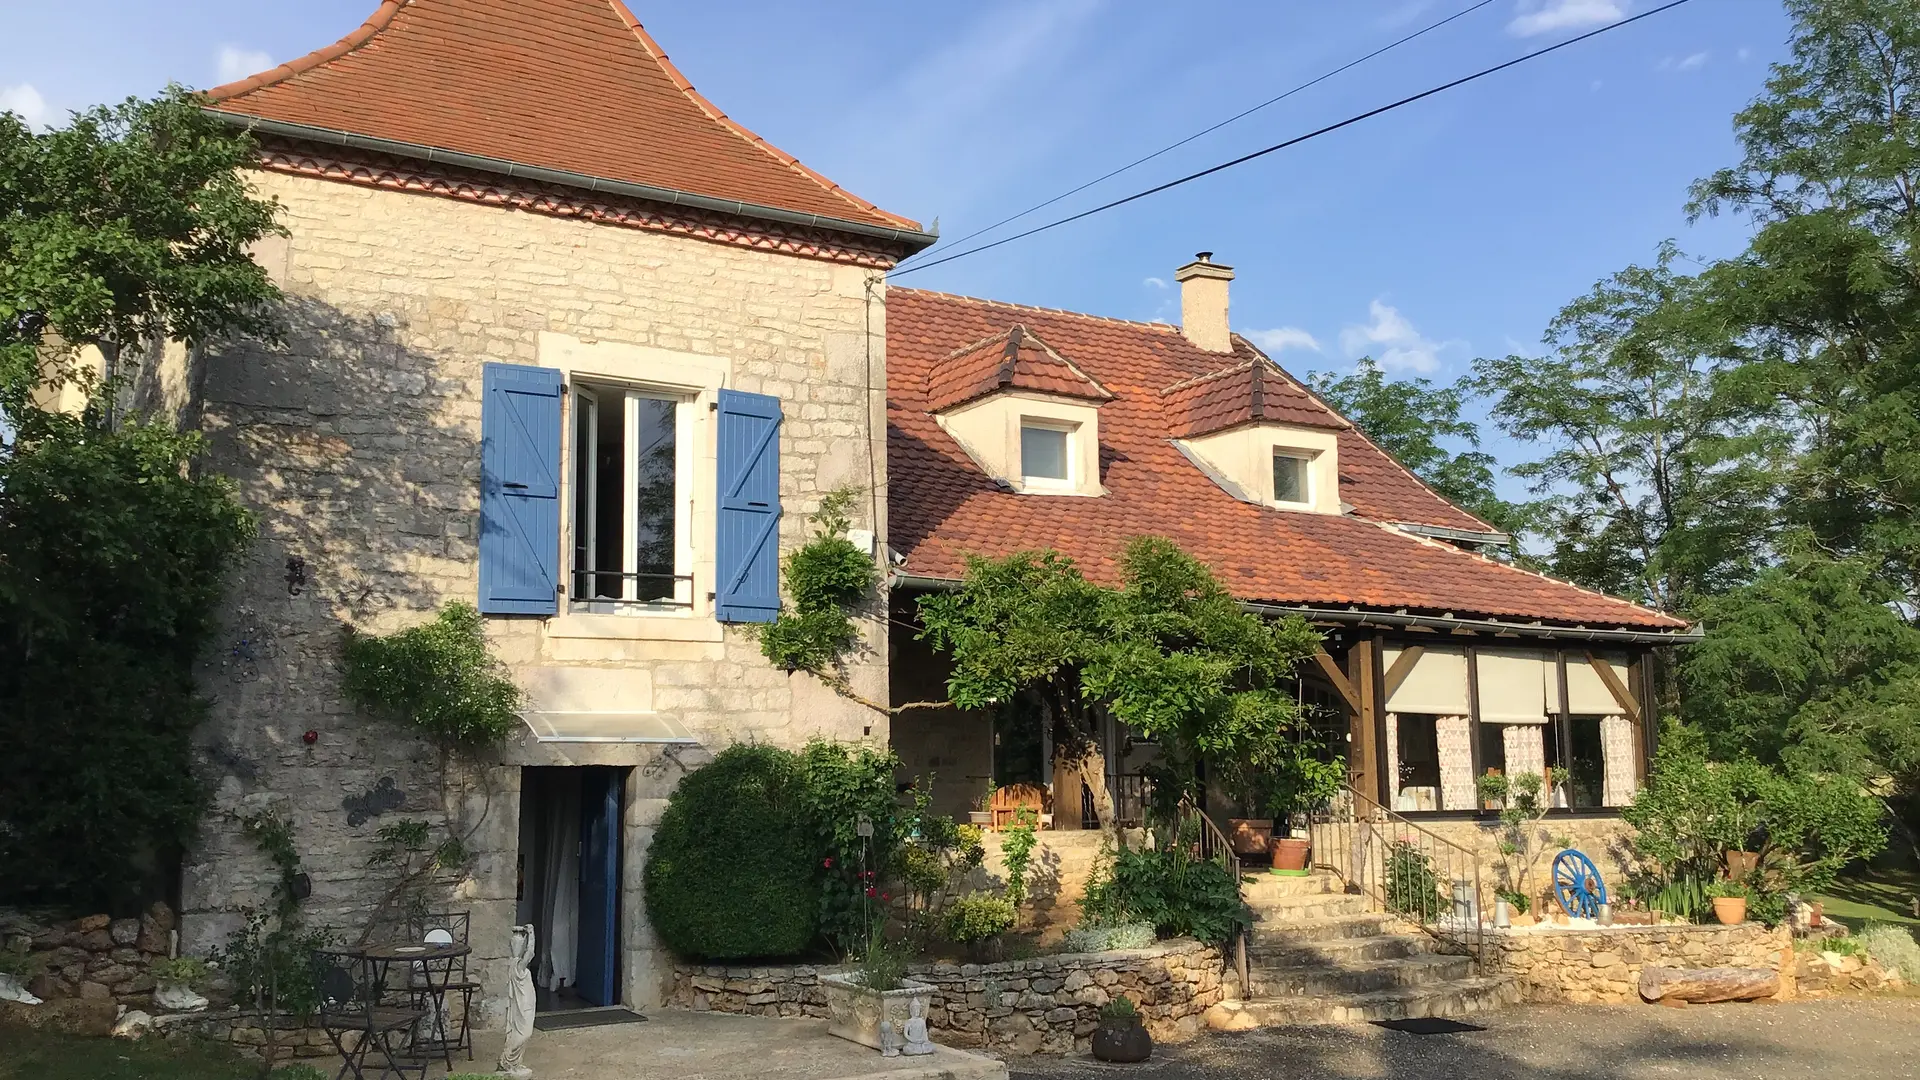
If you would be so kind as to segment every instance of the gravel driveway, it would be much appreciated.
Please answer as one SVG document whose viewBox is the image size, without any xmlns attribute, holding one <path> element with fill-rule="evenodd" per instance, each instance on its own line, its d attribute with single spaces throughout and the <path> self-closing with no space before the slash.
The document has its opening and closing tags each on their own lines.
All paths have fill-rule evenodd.
<svg viewBox="0 0 1920 1080">
<path fill-rule="evenodd" d="M 1746 1080 L 1920 1077 L 1920 997 L 1827 1000 L 1775 1005 L 1757 1004 L 1668 1008 L 1637 1006 L 1525 1007 L 1469 1018 L 1486 1030 L 1437 1035 L 1412 1035 L 1368 1025 L 1263 1030 L 1239 1035 L 1210 1035 L 1183 1046 L 1157 1048 L 1152 1061 L 1138 1066 L 1112 1066 L 1086 1059 L 1034 1059 L 1011 1063 L 1014 1080 L 1055 1080 L 1129 1077 L 1144 1080 L 1587 1080 L 1682 1078 L 1689 1080 Z"/>
</svg>

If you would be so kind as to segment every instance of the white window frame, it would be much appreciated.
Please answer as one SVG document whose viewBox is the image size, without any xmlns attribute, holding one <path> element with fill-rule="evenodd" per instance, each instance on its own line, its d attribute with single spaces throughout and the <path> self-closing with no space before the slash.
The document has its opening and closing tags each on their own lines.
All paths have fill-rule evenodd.
<svg viewBox="0 0 1920 1080">
<path fill-rule="evenodd" d="M 674 495 L 675 509 L 673 601 L 637 600 L 638 580 L 623 577 L 620 598 L 569 595 L 569 613 L 589 614 L 690 616 L 697 610 L 693 532 L 698 389 L 641 384 L 589 374 L 576 374 L 572 379 L 573 424 L 568 442 L 570 455 L 579 451 L 579 423 L 591 422 L 590 445 L 597 446 L 600 407 L 618 401 L 621 405 L 624 464 L 621 573 L 630 575 L 638 573 L 639 506 L 633 487 L 638 476 L 640 427 L 637 400 L 666 400 L 674 403 L 675 457 Z M 596 470 L 588 468 L 587 516 L 589 522 L 597 522 L 599 494 Z M 589 567 L 597 562 L 597 531 L 589 525 L 586 546 Z M 578 463 L 570 462 L 569 480 L 577 480 L 580 474 Z M 569 532 L 568 554 L 571 559 L 579 549 Z M 568 566 L 568 582 L 578 582 L 577 567 Z M 582 524 L 574 515 L 568 525 L 578 531 Z M 576 503 L 569 499 L 568 514 L 576 515 Z M 596 403 L 592 410 L 582 407 L 584 401 Z"/>
<path fill-rule="evenodd" d="M 1079 425 L 1071 422 L 1022 414 L 1018 423 L 1019 435 L 1018 452 L 1022 487 L 1032 490 L 1072 491 L 1077 489 L 1080 464 L 1076 435 Z M 1065 473 L 1063 478 L 1041 477 L 1027 473 L 1024 458 L 1024 431 L 1029 427 L 1063 434 Z"/>
<path fill-rule="evenodd" d="M 1267 478 L 1269 499 L 1274 505 L 1290 508 L 1312 508 L 1315 504 L 1314 464 L 1319 453 L 1281 444 L 1276 444 L 1272 447 L 1271 458 L 1284 457 L 1301 462 L 1304 498 L 1298 501 L 1281 499 L 1273 480 L 1271 459 L 1269 460 Z"/>
</svg>

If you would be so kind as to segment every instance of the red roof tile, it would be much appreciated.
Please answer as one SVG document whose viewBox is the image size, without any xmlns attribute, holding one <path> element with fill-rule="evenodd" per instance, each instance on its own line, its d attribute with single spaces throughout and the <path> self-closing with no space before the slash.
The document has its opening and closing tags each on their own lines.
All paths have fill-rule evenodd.
<svg viewBox="0 0 1920 1080">
<path fill-rule="evenodd" d="M 1235 594 L 1247 600 L 1424 612 L 1595 626 L 1678 628 L 1686 624 L 1666 615 L 1389 528 L 1391 521 L 1482 531 L 1487 526 L 1442 500 L 1325 405 L 1280 370 L 1246 341 L 1237 338 L 1232 377 L 1221 372 L 1222 356 L 1193 347 L 1177 329 L 893 287 L 887 294 L 890 543 L 905 556 L 904 572 L 932 577 L 959 578 L 968 555 L 1000 556 L 1021 550 L 1053 548 L 1072 557 L 1095 581 L 1114 582 L 1117 559 L 1129 537 L 1146 534 L 1167 536 L 1213 567 Z M 1100 414 L 1102 497 L 1020 495 L 1000 488 L 934 421 L 927 396 L 931 371 L 957 354 L 1001 338 L 1017 325 L 1043 339 L 1114 395 Z M 1262 365 L 1263 396 L 1277 385 L 1288 422 L 1309 422 L 1304 410 L 1314 406 L 1313 425 L 1340 429 L 1341 496 L 1356 512 L 1343 516 L 1284 511 L 1244 502 L 1223 491 L 1174 446 L 1172 421 L 1188 417 L 1190 402 L 1170 409 L 1162 390 L 1210 373 L 1251 392 L 1253 365 Z"/>
<path fill-rule="evenodd" d="M 694 90 L 620 0 L 385 0 L 364 25 L 333 45 L 250 78 L 215 88 L 210 94 L 221 111 L 758 205 L 872 225 L 917 229 L 917 224 L 857 198 L 733 121 Z"/>
<path fill-rule="evenodd" d="M 925 399 L 929 410 L 938 412 L 1006 388 L 1102 401 L 1112 398 L 1112 393 L 1022 325 L 1017 323 L 1009 329 L 961 349 L 929 366 L 927 373 Z"/>
<path fill-rule="evenodd" d="M 1268 421 L 1314 427 L 1342 429 L 1350 426 L 1267 359 L 1257 358 L 1168 386 L 1161 394 L 1171 436 L 1183 438 L 1196 437 L 1251 422 Z"/>
</svg>

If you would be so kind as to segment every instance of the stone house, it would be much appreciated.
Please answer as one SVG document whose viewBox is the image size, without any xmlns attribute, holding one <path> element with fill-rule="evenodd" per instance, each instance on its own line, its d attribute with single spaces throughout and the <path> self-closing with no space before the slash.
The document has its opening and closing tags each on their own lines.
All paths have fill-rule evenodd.
<svg viewBox="0 0 1920 1080">
<path fill-rule="evenodd" d="M 201 745 L 218 783 L 217 804 L 183 870 L 183 948 L 196 954 L 220 946 L 278 878 L 242 822 L 268 812 L 288 823 L 302 861 L 305 918 L 351 936 L 390 911 L 394 871 L 368 863 L 381 827 L 421 819 L 465 839 L 473 857 L 446 905 L 467 912 L 485 1010 L 498 1009 L 512 923 L 537 924 L 542 1005 L 657 1004 L 666 972 L 639 891 L 652 826 L 677 778 L 730 741 L 886 740 L 887 717 L 765 662 L 750 629 L 778 611 L 778 557 L 799 542 L 821 494 L 846 485 L 860 490 L 855 537 L 869 542 L 886 528 L 884 271 L 934 239 L 915 224 L 858 199 L 744 128 L 699 95 L 619 0 L 387 0 L 339 43 L 211 93 L 210 114 L 253 131 L 262 149 L 253 184 L 278 205 L 287 234 L 254 252 L 286 294 L 284 345 L 238 344 L 182 356 L 171 408 L 211 439 L 211 466 L 233 477 L 260 520 L 260 537 L 233 586 L 228 639 L 204 675 L 214 714 Z M 526 695 L 525 731 L 482 757 L 447 756 L 399 724 L 357 712 L 339 690 L 342 632 L 416 626 L 452 599 L 478 605 L 494 650 Z M 884 606 L 868 611 L 850 682 L 873 700 L 887 692 Z"/>
<path fill-rule="evenodd" d="M 1072 557 L 1093 581 L 1115 584 L 1119 552 L 1133 535 L 1164 535 L 1206 563 L 1254 611 L 1304 616 L 1326 635 L 1319 661 L 1301 674 L 1298 690 L 1362 796 L 1494 857 L 1491 816 L 1476 792 L 1477 775 L 1564 769 L 1569 779 L 1552 793 L 1554 829 L 1577 837 L 1605 866 L 1621 831 L 1617 813 L 1642 783 L 1655 740 L 1648 666 L 1659 649 L 1697 637 L 1683 620 L 1489 558 L 1509 538 L 1436 493 L 1228 325 L 1231 269 L 1203 253 L 1175 273 L 1182 290 L 1182 325 L 1136 322 L 896 287 L 888 293 L 890 542 L 897 565 L 891 597 L 896 624 L 912 622 L 917 597 L 961 579 L 967 556 L 1052 548 Z M 937 808 L 962 813 L 988 782 L 1048 784 L 1057 831 L 1092 823 L 1092 802 L 1080 775 L 1057 776 L 1048 738 L 1032 724 L 945 708 L 901 711 L 891 737 L 908 773 L 937 775 Z M 1139 767 L 1155 750 L 1109 721 L 1104 734 L 1105 779 L 1124 825 L 1141 815 Z M 946 667 L 908 633 L 892 634 L 894 704 L 942 700 Z M 1222 821 L 1236 810 L 1216 794 L 1209 811 Z"/>
</svg>

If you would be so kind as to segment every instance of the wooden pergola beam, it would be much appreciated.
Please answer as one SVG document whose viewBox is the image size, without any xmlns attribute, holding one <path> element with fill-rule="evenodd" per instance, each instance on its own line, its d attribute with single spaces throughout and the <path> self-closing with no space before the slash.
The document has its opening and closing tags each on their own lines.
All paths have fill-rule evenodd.
<svg viewBox="0 0 1920 1080">
<path fill-rule="evenodd" d="M 1384 674 L 1384 692 L 1387 697 L 1391 697 L 1410 674 L 1426 650 L 1425 646 L 1415 645 L 1408 647 L 1401 652 Z"/>
<path fill-rule="evenodd" d="M 1360 714 L 1363 710 L 1362 701 L 1358 692 L 1330 655 L 1322 647 L 1313 655 L 1322 673 L 1355 714 Z"/>
<path fill-rule="evenodd" d="M 1613 670 L 1611 665 L 1589 650 L 1583 654 L 1588 663 L 1596 672 L 1611 695 L 1621 707 L 1623 712 L 1631 722 L 1638 726 L 1641 722 L 1641 709 L 1634 696 Z"/>
</svg>

